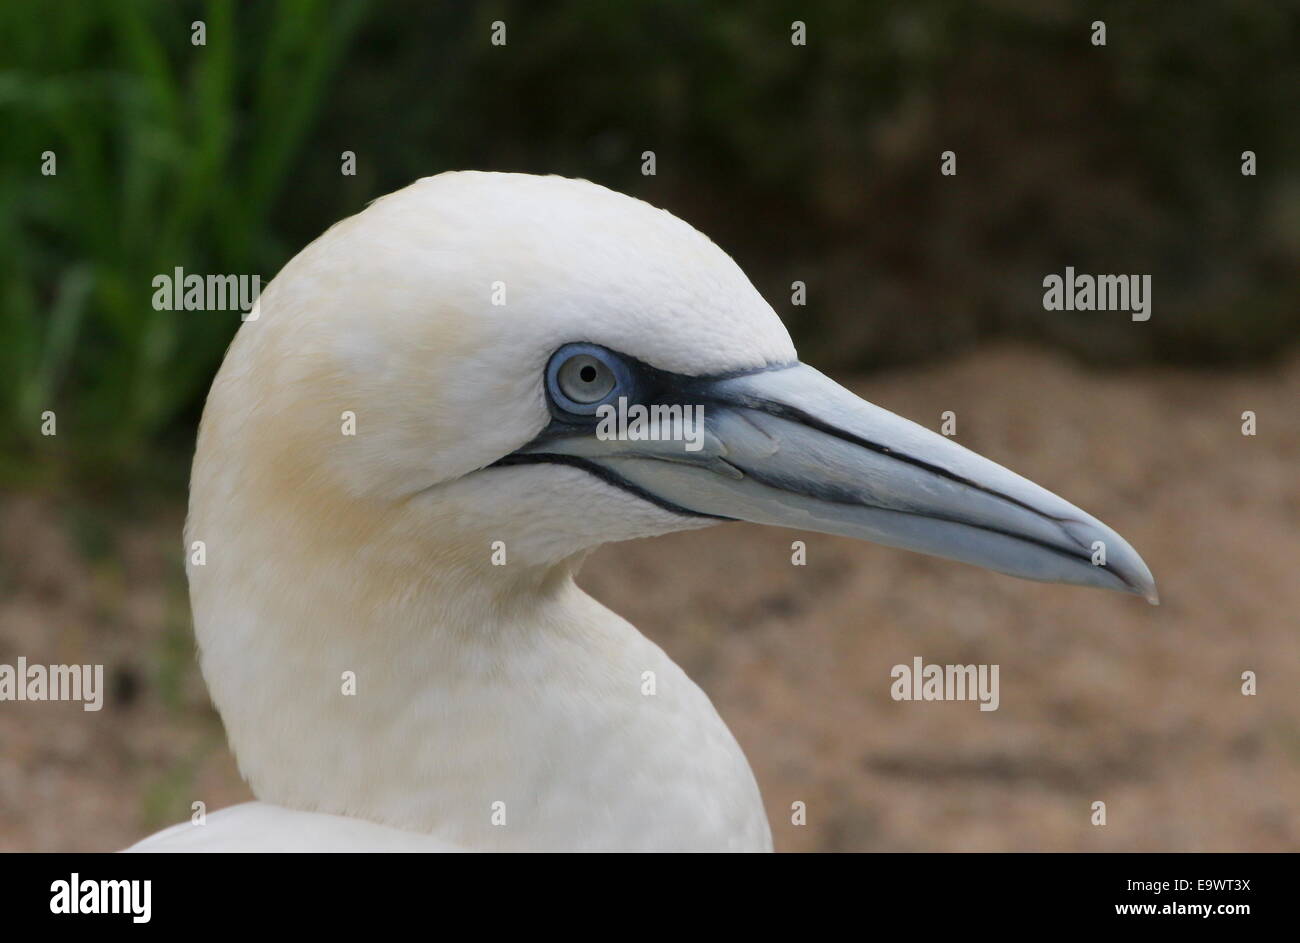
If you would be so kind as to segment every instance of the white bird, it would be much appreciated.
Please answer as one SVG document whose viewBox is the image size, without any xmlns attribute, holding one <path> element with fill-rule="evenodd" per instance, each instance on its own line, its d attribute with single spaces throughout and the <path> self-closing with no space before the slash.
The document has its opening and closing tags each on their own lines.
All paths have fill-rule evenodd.
<svg viewBox="0 0 1300 943">
<path fill-rule="evenodd" d="M 738 519 L 851 536 L 959 560 L 1022 577 L 1131 591 L 1154 600 L 1154 579 L 1136 552 L 1107 526 L 1047 491 L 939 435 L 860 399 L 799 360 L 783 324 L 734 262 L 706 237 L 665 211 L 583 180 L 463 171 L 423 179 L 335 225 L 284 266 L 234 340 L 206 401 L 192 474 L 186 548 L 202 542 L 205 562 L 187 566 L 202 671 L 244 776 L 259 800 L 157 833 L 131 850 L 771 850 L 770 830 L 754 777 L 738 745 L 706 696 L 659 647 L 576 586 L 573 573 L 594 546 Z M 695 451 L 686 442 L 598 436 L 599 415 L 621 406 L 702 406 L 706 432 Z M 1105 545 L 1105 564 L 1093 564 L 1096 540 Z"/>
</svg>

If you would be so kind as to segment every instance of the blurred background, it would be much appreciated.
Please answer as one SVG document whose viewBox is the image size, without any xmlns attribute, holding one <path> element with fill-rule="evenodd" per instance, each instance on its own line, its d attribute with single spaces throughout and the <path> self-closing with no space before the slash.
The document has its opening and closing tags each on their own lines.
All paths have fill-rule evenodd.
<svg viewBox="0 0 1300 943">
<path fill-rule="evenodd" d="M 238 312 L 155 312 L 151 281 L 159 272 L 260 273 L 264 282 L 321 230 L 382 194 L 444 169 L 495 169 L 585 177 L 670 209 L 731 252 L 788 324 L 804 358 L 883 406 L 933 428 L 952 409 L 960 441 L 1088 509 L 1126 535 L 1158 576 L 1164 604 L 1012 579 L 847 540 L 735 525 L 606 548 L 592 557 L 580 581 L 666 648 L 709 693 L 753 762 L 781 850 L 1295 850 L 1300 843 L 1300 580 L 1300 427 L 1300 3 L 1265 0 L 1170 5 L 1080 0 L 695 2 L 154 2 L 2 4 L 0 12 L 0 663 L 104 663 L 110 692 L 98 715 L 71 703 L 0 703 L 0 850 L 113 850 L 187 816 L 196 798 L 212 809 L 248 798 L 196 669 L 180 543 L 189 455 L 207 386 L 238 323 Z M 897 703 L 888 698 L 889 668 L 920 655 L 928 662 L 1001 664 L 1002 708 L 987 714 L 968 703 Z M 1075 271 L 1152 275 L 1153 316 L 1042 310 L 1043 277 Z M 790 567 L 790 540 L 808 541 L 808 566 Z M 789 825 L 791 802 L 808 803 L 808 825 Z M 1239 693 L 1246 670 L 1259 673 L 1258 696 Z M 1108 825 L 1089 824 L 1095 800 L 1107 802 Z M 957 153 L 957 176 L 938 173 L 945 150 Z M 40 434 L 44 411 L 57 413 L 57 436 Z M 1256 412 L 1258 435 L 1242 436 L 1243 411 Z M 506 46 L 489 43 L 494 20 L 506 22 Z M 1257 154 L 1257 175 L 1241 175 L 1243 150 Z M 794 20 L 806 23 L 807 46 L 790 44 Z M 1093 20 L 1106 22 L 1107 45 L 1091 44 Z M 356 175 L 340 174 L 341 152 L 356 153 Z M 807 284 L 807 305 L 790 303 L 794 280 Z M 193 21 L 205 21 L 206 46 L 191 45 Z M 43 152 L 55 152 L 57 174 L 42 175 Z M 645 150 L 656 152 L 656 175 L 642 175 Z"/>
</svg>

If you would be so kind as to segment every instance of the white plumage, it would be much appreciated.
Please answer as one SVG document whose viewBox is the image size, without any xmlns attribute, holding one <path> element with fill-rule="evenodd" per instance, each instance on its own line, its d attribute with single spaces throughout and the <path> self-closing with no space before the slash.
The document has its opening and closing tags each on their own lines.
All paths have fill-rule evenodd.
<svg viewBox="0 0 1300 943">
<path fill-rule="evenodd" d="M 161 832 L 132 850 L 320 850 L 771 849 L 771 837 L 757 786 L 744 756 L 706 696 L 656 645 L 577 587 L 572 577 L 586 552 L 601 544 L 740 518 L 861 536 L 1026 576 L 1153 593 L 1149 572 L 1119 535 L 1062 500 L 928 431 L 861 402 L 797 360 L 788 332 L 735 264 L 708 239 L 664 211 L 583 181 L 509 174 L 452 173 L 422 180 L 336 225 L 292 260 L 262 294 L 257 319 L 243 324 L 211 389 L 197 445 L 185 542 L 204 541 L 207 563 L 188 569 L 202 669 L 243 773 L 260 800 Z M 586 345 L 629 395 L 704 401 L 710 434 L 702 454 L 666 454 L 663 444 L 597 441 L 547 373 L 569 345 Z M 1098 536 L 1109 544 L 1109 567 L 1090 567 L 1078 549 Z"/>
</svg>

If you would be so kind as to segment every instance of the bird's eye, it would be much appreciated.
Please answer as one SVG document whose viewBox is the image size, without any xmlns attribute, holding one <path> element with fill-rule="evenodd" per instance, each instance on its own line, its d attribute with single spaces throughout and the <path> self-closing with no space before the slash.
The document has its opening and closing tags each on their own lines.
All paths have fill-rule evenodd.
<svg viewBox="0 0 1300 943">
<path fill-rule="evenodd" d="M 557 374 L 557 379 L 560 390 L 567 398 L 581 404 L 594 403 L 604 398 L 615 386 L 615 377 L 608 367 L 589 354 L 577 354 L 564 361 Z"/>
<path fill-rule="evenodd" d="M 625 370 L 616 357 L 604 349 L 588 344 L 571 344 L 557 352 L 553 357 L 547 371 L 548 386 L 553 400 L 566 411 L 582 414 L 593 414 L 597 406 L 626 384 Z"/>
</svg>

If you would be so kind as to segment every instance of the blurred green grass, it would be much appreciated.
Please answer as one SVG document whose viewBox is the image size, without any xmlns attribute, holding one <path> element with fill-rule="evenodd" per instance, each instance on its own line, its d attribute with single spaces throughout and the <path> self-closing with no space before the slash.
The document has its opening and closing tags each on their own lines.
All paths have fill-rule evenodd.
<svg viewBox="0 0 1300 943">
<path fill-rule="evenodd" d="M 23 485 L 84 473 L 181 487 L 175 457 L 187 451 L 207 384 L 239 320 L 236 312 L 154 312 L 151 278 L 172 271 L 259 274 L 265 283 L 300 246 L 374 197 L 441 170 L 469 167 L 584 176 L 673 209 L 733 254 L 789 324 L 806 357 L 832 369 L 865 369 L 934 356 L 1007 335 L 1057 346 L 1093 362 L 1258 363 L 1286 350 L 1300 334 L 1300 3 L 1244 0 L 1174 7 L 1109 0 L 1006 0 L 981 6 L 946 0 L 761 0 L 700 4 L 684 0 L 488 0 L 482 4 L 305 0 L 261 3 L 50 0 L 0 5 L 0 480 Z M 1069 265 L 1090 272 L 1152 272 L 1156 315 L 1138 328 L 1124 318 L 1041 310 L 1041 277 Z M 958 151 L 959 176 L 939 178 L 938 154 Z M 795 50 L 788 41 L 791 21 L 807 23 L 809 45 Z M 1240 176 L 1239 153 L 1258 152 L 1259 177 Z M 1108 21 L 1106 48 L 1088 42 L 1092 19 Z M 808 307 L 788 304 L 794 279 L 808 283 Z M 59 436 L 41 437 L 41 412 L 57 411 Z M 507 47 L 487 42 L 495 19 L 508 23 Z M 641 176 L 641 152 L 656 150 L 659 175 Z M 357 175 L 339 175 L 341 151 L 357 153 Z M 205 21 L 207 46 L 191 46 L 191 21 Z M 58 176 L 40 175 L 43 151 L 57 154 Z"/>
<path fill-rule="evenodd" d="M 63 441 L 75 437 L 78 462 L 136 467 L 144 460 L 142 452 L 201 395 L 234 328 L 236 313 L 155 311 L 149 303 L 151 278 L 181 264 L 189 270 L 273 274 L 284 252 L 274 241 L 272 212 L 324 97 L 325 88 L 360 20 L 363 4 L 303 0 L 252 8 L 217 1 L 198 6 L 61 0 L 45 4 L 4 4 L 0 11 L 5 56 L 0 74 L 0 107 L 6 114 L 6 133 L 0 143 L 0 277 L 4 340 L 0 376 L 7 475 L 19 474 L 44 410 L 55 409 Z M 206 23 L 206 46 L 191 46 L 190 13 Z M 57 174 L 43 177 L 38 169 L 47 150 L 55 154 Z"/>
</svg>

